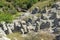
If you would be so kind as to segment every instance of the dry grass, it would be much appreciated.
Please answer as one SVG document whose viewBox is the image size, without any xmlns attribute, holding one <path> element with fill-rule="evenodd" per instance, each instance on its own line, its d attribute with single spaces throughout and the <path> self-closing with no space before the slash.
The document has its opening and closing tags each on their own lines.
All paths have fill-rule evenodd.
<svg viewBox="0 0 60 40">
<path fill-rule="evenodd" d="M 35 33 L 37 32 L 33 32 L 27 35 L 28 36 L 23 38 L 21 34 L 17 32 L 18 33 L 9 34 L 8 37 L 9 38 L 12 40 L 14 40 L 15 37 L 17 40 L 43 40 L 41 39 L 46 40 L 52 40 L 56 37 L 54 35 L 44 31 L 41 31 L 36 34 Z"/>
<path fill-rule="evenodd" d="M 50 0 L 46 0 L 48 1 L 39 2 L 35 4 L 29 9 L 30 11 L 36 7 L 40 7 L 38 8 L 41 9 L 45 6 L 50 6 L 48 5 L 55 3 Z"/>
<path fill-rule="evenodd" d="M 18 33 L 14 33 L 7 35 L 9 39 L 10 38 L 12 40 L 16 39 L 19 40 L 24 40 L 24 39 L 21 34 L 17 32 Z"/>
<path fill-rule="evenodd" d="M 35 33 L 33 33 L 31 34 L 33 35 L 29 34 L 29 37 L 25 38 L 25 40 L 52 40 L 56 37 L 54 35 L 44 31 L 40 31 L 39 33 L 35 35 Z"/>
</svg>

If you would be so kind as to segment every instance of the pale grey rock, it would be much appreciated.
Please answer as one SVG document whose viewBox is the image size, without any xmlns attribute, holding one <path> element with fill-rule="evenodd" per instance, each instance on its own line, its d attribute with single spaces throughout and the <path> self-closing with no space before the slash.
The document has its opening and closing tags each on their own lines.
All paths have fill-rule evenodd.
<svg viewBox="0 0 60 40">
<path fill-rule="evenodd" d="M 53 9 L 52 7 L 51 12 L 55 12 L 56 14 L 57 11 L 54 7 Z"/>
<path fill-rule="evenodd" d="M 54 32 L 52 27 L 51 27 L 47 30 L 51 33 L 53 33 Z"/>
<path fill-rule="evenodd" d="M 3 31 L 1 27 L 0 28 L 0 33 L 4 35 L 2 36 L 6 36 L 5 32 Z"/>
<path fill-rule="evenodd" d="M 8 39 L 4 31 L 0 28 L 0 40 L 10 40 L 9 37 Z"/>
<path fill-rule="evenodd" d="M 14 23 L 8 23 L 7 26 L 10 26 L 8 27 L 12 30 L 14 30 Z"/>
<path fill-rule="evenodd" d="M 32 14 L 30 12 L 26 12 L 25 14 L 24 12 L 24 16 L 28 17 L 29 16 Z"/>
<path fill-rule="evenodd" d="M 56 2 L 56 4 L 60 6 L 60 2 Z"/>
<path fill-rule="evenodd" d="M 24 33 L 24 29 L 21 28 L 21 31 L 23 35 Z"/>
<path fill-rule="evenodd" d="M 55 20 L 47 20 L 50 24 L 51 28 L 53 25 L 53 21 Z"/>
<path fill-rule="evenodd" d="M 12 22 L 16 24 L 14 25 L 17 26 L 21 27 L 20 22 L 19 20 L 15 20 Z"/>
<path fill-rule="evenodd" d="M 30 31 L 35 30 L 35 26 L 33 26 L 30 22 L 28 27 L 27 27 L 29 32 L 32 32 Z"/>
<path fill-rule="evenodd" d="M 27 32 L 27 26 L 25 21 L 21 21 L 22 25 L 22 27 L 23 27 L 25 32 Z"/>
<path fill-rule="evenodd" d="M 1 23 L 3 26 L 3 30 L 6 31 L 7 29 L 6 25 L 4 21 L 1 22 Z"/>
<path fill-rule="evenodd" d="M 9 24 L 7 24 L 7 26 L 9 34 L 13 33 L 11 29 Z"/>
<path fill-rule="evenodd" d="M 60 10 L 57 10 L 57 15 L 56 13 L 57 18 L 60 18 Z"/>
<path fill-rule="evenodd" d="M 37 21 L 38 27 L 37 25 L 38 28 L 38 32 L 40 29 L 40 22 Z"/>
</svg>

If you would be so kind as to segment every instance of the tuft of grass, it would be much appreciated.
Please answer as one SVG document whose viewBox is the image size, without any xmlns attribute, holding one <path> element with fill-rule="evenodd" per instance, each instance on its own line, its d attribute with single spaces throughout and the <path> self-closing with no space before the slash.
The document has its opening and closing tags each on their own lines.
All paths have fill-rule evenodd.
<svg viewBox="0 0 60 40">
<path fill-rule="evenodd" d="M 40 31 L 40 33 L 39 31 L 36 35 L 35 32 L 29 33 L 28 32 L 27 37 L 22 37 L 22 35 L 18 32 L 7 35 L 7 37 L 11 39 L 12 40 L 16 39 L 19 40 L 43 40 L 41 39 L 46 40 L 54 40 L 55 39 L 55 35 L 49 33 L 44 31 Z"/>
<path fill-rule="evenodd" d="M 42 32 L 37 33 L 39 34 L 31 33 L 33 34 L 29 34 L 29 37 L 26 37 L 25 40 L 54 40 L 55 38 L 55 36 L 54 35 L 44 31 Z"/>
<path fill-rule="evenodd" d="M 10 34 L 9 34 L 6 36 L 12 40 L 16 40 L 14 39 L 20 40 L 24 40 L 24 39 L 20 33 L 18 32 Z"/>
</svg>

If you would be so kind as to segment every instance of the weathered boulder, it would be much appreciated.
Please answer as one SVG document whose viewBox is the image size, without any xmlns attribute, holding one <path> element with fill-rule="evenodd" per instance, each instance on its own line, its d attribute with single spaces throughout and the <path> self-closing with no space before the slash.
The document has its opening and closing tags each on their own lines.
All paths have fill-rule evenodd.
<svg viewBox="0 0 60 40">
<path fill-rule="evenodd" d="M 37 7 L 33 9 L 31 14 L 35 14 L 39 12 L 39 8 Z"/>
</svg>

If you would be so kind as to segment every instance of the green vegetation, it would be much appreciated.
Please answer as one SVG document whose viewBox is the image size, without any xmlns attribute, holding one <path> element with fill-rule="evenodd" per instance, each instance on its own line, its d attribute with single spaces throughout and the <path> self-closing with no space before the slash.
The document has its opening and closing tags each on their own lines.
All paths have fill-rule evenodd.
<svg viewBox="0 0 60 40">
<path fill-rule="evenodd" d="M 11 14 L 5 13 L 0 13 L 0 21 L 12 22 L 11 21 L 13 20 L 13 16 Z"/>
</svg>

